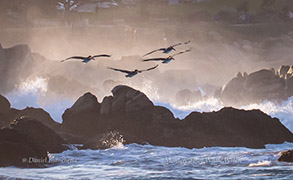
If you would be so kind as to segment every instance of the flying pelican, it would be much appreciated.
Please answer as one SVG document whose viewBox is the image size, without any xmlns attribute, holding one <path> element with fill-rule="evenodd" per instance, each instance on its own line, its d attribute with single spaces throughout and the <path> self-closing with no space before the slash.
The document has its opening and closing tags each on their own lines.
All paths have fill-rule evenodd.
<svg viewBox="0 0 293 180">
<path fill-rule="evenodd" d="M 154 69 L 158 67 L 158 65 L 155 66 L 144 70 L 139 70 L 135 69 L 134 71 L 123 70 L 114 68 L 108 67 L 108 69 L 113 69 L 111 70 L 119 71 L 123 73 L 124 73 L 128 74 L 124 77 L 132 77 L 138 74 L 139 73 L 141 73 L 145 71 L 149 71 Z"/>
<path fill-rule="evenodd" d="M 163 51 L 163 53 L 168 53 L 172 51 L 172 50 L 176 51 L 174 47 L 180 45 L 185 44 L 189 44 L 190 42 L 191 41 L 187 41 L 187 42 L 175 44 L 176 45 L 172 45 L 166 48 L 163 48 L 157 49 L 148 53 L 142 56 L 144 57 L 157 51 Z"/>
<path fill-rule="evenodd" d="M 95 58 L 100 57 L 111 57 L 111 55 L 105 54 L 100 54 L 102 55 L 97 55 L 93 56 L 89 55 L 88 57 L 76 56 L 70 57 L 61 61 L 62 62 L 67 61 L 71 59 L 81 59 L 83 63 L 87 63 L 92 60 L 95 60 Z"/>
<path fill-rule="evenodd" d="M 169 56 L 166 58 L 153 58 L 141 60 L 144 62 L 151 61 L 164 61 L 161 63 L 165 63 L 166 64 L 173 60 L 175 60 L 174 57 L 175 56 L 185 53 L 191 51 L 191 49 L 190 49 L 183 51 L 175 54 L 171 56 Z"/>
</svg>

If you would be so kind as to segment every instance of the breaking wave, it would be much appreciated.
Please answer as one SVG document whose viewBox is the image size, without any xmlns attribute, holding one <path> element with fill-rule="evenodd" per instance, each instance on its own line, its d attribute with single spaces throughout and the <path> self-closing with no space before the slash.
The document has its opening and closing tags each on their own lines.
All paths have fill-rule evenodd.
<svg viewBox="0 0 293 180">
<path fill-rule="evenodd" d="M 38 108 L 42 108 L 48 112 L 52 117 L 52 118 L 58 122 L 62 122 L 62 115 L 66 109 L 72 106 L 73 100 L 64 98 L 59 95 L 55 95 L 55 98 L 50 95 L 48 97 L 48 79 L 41 77 L 34 77 L 26 80 L 19 84 L 14 91 L 10 93 L 5 95 L 9 100 L 13 108 L 22 109 L 26 108 L 28 106 Z M 175 117 L 182 119 L 184 118 L 193 111 L 206 112 L 217 111 L 224 107 L 224 105 L 218 99 L 214 98 L 208 98 L 194 103 L 190 103 L 186 105 L 182 106 L 175 105 L 170 103 L 162 102 L 160 96 L 158 92 L 158 87 L 148 80 L 144 80 L 144 86 L 140 88 L 133 87 L 139 89 L 143 92 L 153 101 L 155 105 L 158 105 L 166 107 L 172 111 Z M 273 117 L 279 118 L 284 125 L 293 132 L 293 97 L 290 97 L 289 99 L 280 103 L 269 101 L 265 101 L 259 104 L 252 104 L 245 106 L 235 108 L 245 109 L 246 110 L 259 109 Z"/>
<path fill-rule="evenodd" d="M 259 109 L 265 113 L 270 115 L 270 116 L 278 118 L 292 133 L 293 131 L 293 97 L 290 97 L 289 99 L 280 103 L 269 101 L 265 101 L 259 104 L 251 104 L 246 106 L 234 107 L 236 108 L 248 110 L 257 109 Z M 164 106 L 168 108 L 174 113 L 175 117 L 181 118 L 182 119 L 184 118 L 193 111 L 204 112 L 218 111 L 219 110 L 225 106 L 217 99 L 213 98 L 211 98 L 204 100 L 200 101 L 187 105 L 184 106 L 180 106 L 172 105 L 168 103 L 157 102 L 154 104 Z"/>
</svg>

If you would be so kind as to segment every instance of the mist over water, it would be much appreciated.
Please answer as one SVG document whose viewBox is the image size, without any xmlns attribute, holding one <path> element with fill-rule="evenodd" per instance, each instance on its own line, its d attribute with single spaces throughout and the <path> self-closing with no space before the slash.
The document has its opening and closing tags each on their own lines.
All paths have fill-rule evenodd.
<svg viewBox="0 0 293 180">
<path fill-rule="evenodd" d="M 42 108 L 49 113 L 54 120 L 60 123 L 62 122 L 62 115 L 66 109 L 71 107 L 75 101 L 75 100 L 69 98 L 65 98 L 60 95 L 50 95 L 50 97 L 45 96 L 47 91 L 48 91 L 47 80 L 43 78 L 35 78 L 34 80 L 24 81 L 18 86 L 16 90 L 6 95 L 10 102 L 13 108 L 22 109 L 27 107 L 31 107 Z M 154 86 L 152 81 L 148 80 L 143 81 L 144 86 L 139 89 L 144 93 L 157 105 L 166 107 L 172 111 L 175 117 L 183 119 L 193 111 L 204 112 L 208 112 L 217 111 L 224 107 L 223 103 L 218 99 L 212 97 L 208 98 L 186 105 L 178 105 L 170 103 L 170 101 L 163 101 L 166 99 L 162 99 L 158 90 L 158 87 Z M 248 110 L 259 109 L 269 115 L 278 118 L 292 133 L 293 129 L 293 97 L 291 97 L 287 100 L 282 102 L 266 101 L 259 104 L 252 104 L 244 106 L 234 107 L 236 108 Z M 130 84 L 125 84 L 135 88 L 139 88 L 134 85 Z"/>
</svg>

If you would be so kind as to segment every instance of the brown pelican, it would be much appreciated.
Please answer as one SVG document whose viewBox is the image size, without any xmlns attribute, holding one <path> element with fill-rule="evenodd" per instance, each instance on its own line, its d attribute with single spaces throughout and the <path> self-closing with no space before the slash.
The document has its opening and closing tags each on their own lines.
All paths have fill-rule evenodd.
<svg viewBox="0 0 293 180">
<path fill-rule="evenodd" d="M 100 57 L 111 57 L 111 55 L 103 54 L 99 55 L 92 56 L 90 54 L 88 57 L 76 56 L 70 57 L 61 61 L 62 62 L 72 59 L 81 59 L 83 63 L 87 63 L 92 60 L 95 60 L 95 58 Z"/>
<path fill-rule="evenodd" d="M 183 51 L 175 54 L 171 56 L 169 56 L 166 58 L 153 58 L 141 60 L 145 62 L 150 61 L 164 61 L 161 63 L 165 63 L 166 64 L 173 60 L 175 60 L 174 57 L 175 56 L 185 53 L 191 51 L 191 49 L 190 49 Z"/>
<path fill-rule="evenodd" d="M 186 41 L 188 42 L 180 43 L 176 44 L 168 47 L 167 48 L 163 48 L 157 49 L 148 53 L 144 55 L 143 56 L 143 57 L 153 53 L 157 51 L 163 51 L 163 53 L 168 53 L 172 51 L 172 50 L 176 51 L 174 47 L 179 45 L 186 44 L 190 43 L 190 41 Z"/>
<path fill-rule="evenodd" d="M 135 69 L 134 71 L 123 70 L 114 68 L 108 67 L 108 69 L 113 69 L 111 70 L 119 71 L 123 73 L 124 73 L 128 74 L 124 77 L 132 77 L 138 74 L 139 73 L 141 73 L 145 71 L 149 71 L 154 69 L 158 67 L 158 65 L 155 66 L 144 70 L 139 70 Z"/>
</svg>

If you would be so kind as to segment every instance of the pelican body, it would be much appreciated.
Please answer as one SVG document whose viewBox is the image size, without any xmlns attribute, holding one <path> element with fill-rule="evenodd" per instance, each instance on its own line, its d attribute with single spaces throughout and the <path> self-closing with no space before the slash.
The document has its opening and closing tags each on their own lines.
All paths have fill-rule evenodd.
<svg viewBox="0 0 293 180">
<path fill-rule="evenodd" d="M 87 63 L 91 61 L 91 60 L 95 60 L 95 58 L 100 57 L 111 57 L 111 55 L 105 54 L 100 54 L 102 55 L 97 55 L 93 56 L 89 55 L 88 57 L 76 56 L 70 57 L 61 61 L 62 62 L 67 61 L 73 59 L 82 60 L 83 63 Z"/>
<path fill-rule="evenodd" d="M 155 66 L 144 70 L 138 70 L 136 69 L 133 71 L 118 69 L 109 67 L 107 68 L 115 71 L 118 71 L 123 73 L 126 73 L 125 77 L 130 78 L 136 76 L 138 74 L 143 72 L 152 70 L 158 67 L 158 65 Z"/>
</svg>

